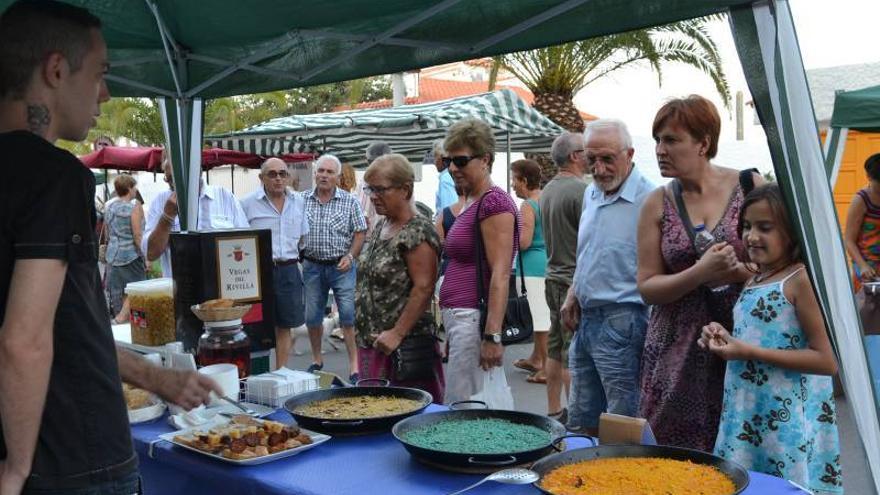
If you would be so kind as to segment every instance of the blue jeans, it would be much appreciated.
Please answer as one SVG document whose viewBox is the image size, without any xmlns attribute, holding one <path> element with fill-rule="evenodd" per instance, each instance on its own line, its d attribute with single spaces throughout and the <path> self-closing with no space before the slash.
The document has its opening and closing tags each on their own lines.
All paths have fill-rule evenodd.
<svg viewBox="0 0 880 495">
<path fill-rule="evenodd" d="M 598 428 L 599 415 L 604 412 L 633 416 L 637 413 L 639 398 L 641 354 L 643 350 L 648 314 L 647 307 L 640 304 L 622 303 L 582 309 L 580 323 L 569 348 L 569 369 L 571 376 L 568 427 L 573 428 Z"/>
<path fill-rule="evenodd" d="M 356 263 L 346 272 L 340 272 L 335 265 L 314 263 L 304 259 L 303 264 L 303 281 L 305 288 L 305 318 L 307 327 L 318 327 L 323 325 L 325 307 L 329 290 L 332 289 L 339 313 L 339 323 L 341 327 L 354 327 L 355 301 Z"/>
<path fill-rule="evenodd" d="M 87 488 L 71 489 L 25 489 L 22 495 L 138 495 L 143 493 L 142 488 L 141 481 L 138 471 L 118 480 L 104 482 Z"/>
</svg>

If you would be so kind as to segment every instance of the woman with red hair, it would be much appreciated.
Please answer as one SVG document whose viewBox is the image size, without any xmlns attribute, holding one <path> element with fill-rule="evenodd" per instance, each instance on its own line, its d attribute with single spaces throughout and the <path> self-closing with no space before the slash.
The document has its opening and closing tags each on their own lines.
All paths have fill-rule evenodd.
<svg viewBox="0 0 880 495">
<path fill-rule="evenodd" d="M 749 171 L 744 173 L 711 163 L 717 152 L 721 119 L 714 105 L 703 97 L 692 95 L 686 98 L 671 100 L 660 108 L 652 123 L 660 174 L 673 180 L 652 192 L 641 210 L 638 233 L 638 284 L 644 303 L 654 305 L 647 330 L 642 365 L 640 416 L 648 419 L 660 444 L 679 446 L 711 452 L 716 438 L 721 411 L 725 365 L 723 360 L 697 346 L 702 327 L 714 320 L 728 327 L 732 324 L 732 309 L 744 282 L 751 274 L 742 262 L 745 255 L 743 243 L 737 236 L 737 225 L 744 194 L 763 179 Z M 716 242 L 707 248 L 694 240 L 700 230 L 710 233 Z"/>
</svg>

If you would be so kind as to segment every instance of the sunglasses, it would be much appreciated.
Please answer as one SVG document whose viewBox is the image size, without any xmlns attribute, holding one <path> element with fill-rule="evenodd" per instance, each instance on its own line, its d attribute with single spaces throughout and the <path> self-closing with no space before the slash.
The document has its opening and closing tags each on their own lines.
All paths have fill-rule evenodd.
<svg viewBox="0 0 880 495">
<path fill-rule="evenodd" d="M 289 177 L 290 174 L 286 171 L 282 170 L 283 171 L 269 171 L 265 173 L 265 176 L 271 179 L 274 179 L 279 177 L 281 178 L 285 178 Z"/>
<path fill-rule="evenodd" d="M 482 158 L 482 155 L 466 156 L 468 155 L 459 155 L 461 156 L 447 157 L 442 157 L 441 159 L 444 167 L 448 167 L 452 164 L 455 164 L 457 168 L 462 168 L 466 166 L 471 160 L 478 158 Z"/>
</svg>

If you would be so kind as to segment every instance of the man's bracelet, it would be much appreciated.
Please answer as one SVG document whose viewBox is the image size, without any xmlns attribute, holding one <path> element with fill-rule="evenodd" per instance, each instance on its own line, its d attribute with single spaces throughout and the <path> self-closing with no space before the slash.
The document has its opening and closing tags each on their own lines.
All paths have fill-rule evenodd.
<svg viewBox="0 0 880 495">
<path fill-rule="evenodd" d="M 161 218 L 168 222 L 170 224 L 168 225 L 173 225 L 174 221 L 174 218 L 169 215 L 168 214 L 163 212 Z"/>
</svg>

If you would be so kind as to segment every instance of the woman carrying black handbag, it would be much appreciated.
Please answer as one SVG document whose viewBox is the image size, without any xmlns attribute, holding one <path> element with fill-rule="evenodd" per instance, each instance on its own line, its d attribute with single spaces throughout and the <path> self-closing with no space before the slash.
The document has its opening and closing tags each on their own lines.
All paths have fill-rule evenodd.
<svg viewBox="0 0 880 495">
<path fill-rule="evenodd" d="M 430 220 L 416 213 L 412 200 L 414 178 L 409 162 L 401 155 L 391 154 L 376 159 L 365 172 L 366 191 L 378 214 L 385 216 L 374 228 L 367 248 L 360 258 L 356 291 L 355 327 L 357 336 L 360 379 L 381 378 L 389 380 L 392 385 L 418 388 L 431 394 L 438 404 L 444 397 L 444 379 L 433 317 L 428 311 L 438 272 L 440 245 L 439 238 Z"/>
</svg>

